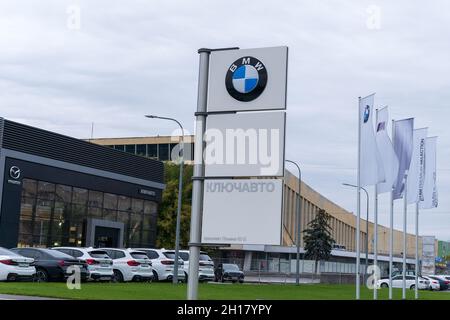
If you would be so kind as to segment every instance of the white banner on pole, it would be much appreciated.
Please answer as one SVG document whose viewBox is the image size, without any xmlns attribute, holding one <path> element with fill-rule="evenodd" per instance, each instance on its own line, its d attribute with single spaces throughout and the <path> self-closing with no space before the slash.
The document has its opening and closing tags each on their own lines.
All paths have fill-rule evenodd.
<svg viewBox="0 0 450 320">
<path fill-rule="evenodd" d="M 281 245 L 282 194 L 283 179 L 209 179 L 205 180 L 202 231 L 202 243 L 233 244 L 250 244 Z"/>
<path fill-rule="evenodd" d="M 399 161 L 399 167 L 398 176 L 394 187 L 393 196 L 394 200 L 402 198 L 405 186 L 405 175 L 408 171 L 410 166 L 413 149 L 413 138 L 414 118 L 394 121 L 394 137 L 393 141 L 394 149 Z"/>
<path fill-rule="evenodd" d="M 425 160 L 425 175 L 423 191 L 423 201 L 419 202 L 419 207 L 423 209 L 427 209 L 436 208 L 438 205 L 437 179 L 436 180 L 437 173 L 436 163 L 437 141 L 437 137 L 428 137 L 426 141 Z"/>
<path fill-rule="evenodd" d="M 434 275 L 435 273 L 435 237 L 433 236 L 423 236 L 422 239 L 422 263 L 421 274 L 424 275 Z"/>
<path fill-rule="evenodd" d="M 407 203 L 410 204 L 416 203 L 423 200 L 423 190 L 425 170 L 425 152 L 426 148 L 427 128 L 421 128 L 419 129 L 415 129 L 413 133 L 413 150 L 410 167 L 408 174 Z"/>
<path fill-rule="evenodd" d="M 360 99 L 359 111 L 360 123 L 361 127 L 360 130 L 361 134 L 360 143 L 360 186 L 362 187 L 377 184 L 385 181 L 385 176 L 382 159 L 378 149 L 374 131 L 372 118 L 374 102 L 374 94 L 373 94 L 364 98 Z"/>
<path fill-rule="evenodd" d="M 389 118 L 388 111 L 388 107 L 386 107 L 377 111 L 376 137 L 378 149 L 382 159 L 385 176 L 385 182 L 379 183 L 377 186 L 377 193 L 380 194 L 388 192 L 391 192 L 394 185 L 396 181 L 398 174 L 399 166 L 399 162 L 394 150 L 392 142 L 387 132 L 388 128 Z"/>
</svg>

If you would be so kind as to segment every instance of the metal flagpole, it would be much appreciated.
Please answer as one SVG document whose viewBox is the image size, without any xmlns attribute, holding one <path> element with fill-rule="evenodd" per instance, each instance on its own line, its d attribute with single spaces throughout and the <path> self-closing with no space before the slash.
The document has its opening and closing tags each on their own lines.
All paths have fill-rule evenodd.
<svg viewBox="0 0 450 320">
<path fill-rule="evenodd" d="M 374 189 L 374 243 L 374 259 L 375 275 L 378 275 L 378 260 L 377 262 L 378 256 L 377 257 L 378 247 L 378 184 L 375 184 Z M 374 280 L 373 289 L 374 287 L 373 295 L 373 299 L 377 301 L 378 295 L 378 290 L 377 286 L 378 278 L 379 277 L 375 276 Z M 376 125 L 378 122 L 378 108 L 376 111 Z"/>
<path fill-rule="evenodd" d="M 403 224 L 403 265 L 402 294 L 402 299 L 406 299 L 406 266 L 407 234 L 407 190 L 408 172 L 405 173 L 404 184 L 404 193 Z"/>
<path fill-rule="evenodd" d="M 361 116 L 360 112 L 361 108 L 360 109 L 361 101 L 361 97 L 359 97 L 358 100 L 359 101 L 358 106 L 358 153 L 357 176 L 357 210 L 356 233 L 356 299 L 359 300 L 360 298 L 360 217 L 361 187 L 360 161 L 361 157 Z"/>
<path fill-rule="evenodd" d="M 390 233 L 389 254 L 389 300 L 393 299 L 392 277 L 393 263 L 393 254 L 394 232 L 394 193 L 395 192 L 391 191 L 390 196 Z"/>
<path fill-rule="evenodd" d="M 207 97 L 208 76 L 209 64 L 209 59 L 211 50 L 207 49 L 199 49 L 199 68 L 198 97 L 197 105 L 196 126 L 194 152 L 193 184 L 192 197 L 191 222 L 190 233 L 190 241 L 189 245 L 190 249 L 187 294 L 187 300 L 196 300 L 198 296 L 198 275 L 201 237 L 202 206 L 203 198 L 203 179 L 204 173 L 203 150 L 203 137 L 206 125 Z"/>
<path fill-rule="evenodd" d="M 418 224 L 419 226 L 419 202 L 417 202 L 416 205 L 415 229 L 415 299 L 419 299 L 418 286 L 419 262 L 418 250 L 419 240 L 419 229 Z"/>
<path fill-rule="evenodd" d="M 390 194 L 390 233 L 389 254 L 389 298 L 391 301 L 393 297 L 392 294 L 393 293 L 392 286 L 392 281 L 393 259 L 393 253 L 394 231 L 394 222 L 393 224 L 394 216 L 394 194 L 393 189 Z M 392 121 L 392 141 L 394 141 L 394 133 L 395 135 L 394 125 L 395 121 L 393 119 Z"/>
</svg>

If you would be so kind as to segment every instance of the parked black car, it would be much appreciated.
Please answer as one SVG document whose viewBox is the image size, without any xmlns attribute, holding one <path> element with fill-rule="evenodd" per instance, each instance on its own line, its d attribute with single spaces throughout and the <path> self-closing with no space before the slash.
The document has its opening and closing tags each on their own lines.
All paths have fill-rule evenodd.
<svg viewBox="0 0 450 320">
<path fill-rule="evenodd" d="M 33 264 L 36 269 L 36 276 L 35 280 L 39 282 L 56 281 L 62 281 L 72 274 L 67 272 L 68 267 L 76 265 L 80 267 L 81 277 L 81 281 L 86 281 L 88 274 L 86 263 L 64 253 L 55 250 L 39 248 L 15 248 L 10 250 L 23 256 L 35 259 Z"/>
<path fill-rule="evenodd" d="M 429 278 L 435 280 L 439 282 L 441 292 L 443 290 L 447 290 L 449 289 L 449 285 L 448 281 L 442 279 L 434 276 L 429 276 Z"/>
<path fill-rule="evenodd" d="M 234 283 L 238 281 L 241 283 L 245 282 L 244 281 L 244 273 L 239 269 L 238 265 L 234 264 L 218 264 L 214 271 L 215 277 L 215 282 L 222 281 L 220 282 L 231 281 Z"/>
</svg>

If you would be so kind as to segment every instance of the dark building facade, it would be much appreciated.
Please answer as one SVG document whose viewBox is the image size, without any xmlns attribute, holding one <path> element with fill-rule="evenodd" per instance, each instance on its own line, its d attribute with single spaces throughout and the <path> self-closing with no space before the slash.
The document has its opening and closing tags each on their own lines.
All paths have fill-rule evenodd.
<svg viewBox="0 0 450 320">
<path fill-rule="evenodd" d="M 5 247 L 26 246 L 49 247 L 53 246 L 138 247 L 155 247 L 158 207 L 162 196 L 164 173 L 162 162 L 138 156 L 14 122 L 0 118 L 0 246 Z"/>
</svg>

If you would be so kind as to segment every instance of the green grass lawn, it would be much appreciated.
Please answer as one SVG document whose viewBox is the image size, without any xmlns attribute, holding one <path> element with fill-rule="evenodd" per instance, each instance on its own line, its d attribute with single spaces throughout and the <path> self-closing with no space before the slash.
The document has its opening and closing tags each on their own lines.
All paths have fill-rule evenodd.
<svg viewBox="0 0 450 320">
<path fill-rule="evenodd" d="M 7 294 L 27 295 L 71 299 L 142 300 L 169 300 L 186 298 L 186 284 L 176 286 L 169 283 L 83 283 L 81 290 L 68 290 L 65 283 L 0 283 L 0 294 Z M 353 285 L 331 285 L 311 284 L 298 286 L 293 285 L 263 284 L 199 284 L 199 298 L 207 300 L 246 299 L 250 300 L 263 299 L 292 300 L 331 300 L 335 299 L 342 300 L 354 299 L 355 289 Z M 438 292 L 420 291 L 420 298 L 428 300 L 450 300 L 450 292 Z M 372 299 L 372 291 L 362 287 L 361 294 L 362 299 Z M 388 299 L 388 289 L 381 289 L 379 293 L 379 299 Z M 401 289 L 394 289 L 394 299 L 401 299 Z M 414 299 L 414 290 L 408 290 L 408 299 Z"/>
</svg>

